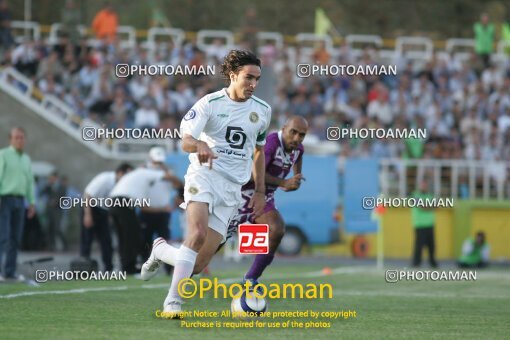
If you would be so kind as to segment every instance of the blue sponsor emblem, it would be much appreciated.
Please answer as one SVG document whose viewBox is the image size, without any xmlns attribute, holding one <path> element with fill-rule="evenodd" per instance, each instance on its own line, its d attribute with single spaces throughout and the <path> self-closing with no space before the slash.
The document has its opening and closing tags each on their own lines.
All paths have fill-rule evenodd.
<svg viewBox="0 0 510 340">
<path fill-rule="evenodd" d="M 184 117 L 184 120 L 187 121 L 195 118 L 196 117 L 196 113 L 195 110 L 191 109 Z"/>
</svg>

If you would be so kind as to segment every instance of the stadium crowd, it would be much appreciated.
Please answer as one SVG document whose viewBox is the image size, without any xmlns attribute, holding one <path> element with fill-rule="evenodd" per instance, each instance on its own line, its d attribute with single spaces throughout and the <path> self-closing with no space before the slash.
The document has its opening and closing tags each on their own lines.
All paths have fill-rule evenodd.
<svg viewBox="0 0 510 340">
<path fill-rule="evenodd" d="M 279 128 L 289 115 L 305 116 L 311 124 L 309 134 L 320 140 L 327 139 L 327 127 L 374 128 L 427 128 L 427 140 L 356 139 L 340 140 L 342 157 L 394 157 L 498 161 L 510 159 L 510 62 L 490 62 L 496 37 L 495 26 L 484 12 L 473 26 L 475 50 L 470 59 L 461 61 L 453 55 L 436 53 L 431 60 L 408 60 L 401 56 L 388 60 L 381 60 L 377 51 L 368 47 L 360 54 L 343 45 L 333 54 L 319 43 L 311 53 L 302 46 L 285 45 L 280 48 L 270 42 L 257 46 L 256 33 L 260 30 L 254 10 L 248 8 L 241 36 L 241 48 L 256 49 L 262 61 L 265 74 L 271 74 L 277 82 L 272 99 L 267 92 L 264 98 L 273 105 L 273 128 Z M 62 99 L 82 118 L 86 117 L 112 128 L 177 128 L 182 117 L 200 97 L 225 85 L 219 76 L 200 75 L 192 76 L 133 76 L 125 78 L 115 76 L 115 65 L 123 64 L 199 66 L 220 65 L 229 48 L 216 38 L 206 50 L 199 49 L 194 41 L 186 40 L 178 47 L 171 42 L 161 44 L 149 50 L 139 43 L 134 48 L 123 49 L 117 33 L 119 22 L 117 10 L 108 3 L 96 14 L 91 24 L 91 31 L 101 43 L 94 47 L 89 46 L 78 30 L 81 16 L 80 9 L 73 0 L 68 0 L 62 11 L 61 32 L 57 45 L 41 41 L 26 41 L 16 46 L 10 30 L 10 10 L 6 1 L 1 1 L 1 63 L 11 65 L 35 81 L 42 94 L 53 94 Z M 397 76 L 358 75 L 298 77 L 296 66 L 301 63 L 339 65 L 364 65 L 391 64 L 397 66 Z M 510 41 L 510 26 L 505 24 L 502 28 L 501 39 Z"/>
<path fill-rule="evenodd" d="M 510 158 L 510 78 L 507 65 L 491 63 L 486 67 L 475 54 L 464 63 L 452 58 L 434 58 L 427 62 L 400 59 L 396 61 L 398 72 L 396 76 L 371 76 L 367 75 L 299 78 L 296 73 L 297 63 L 342 64 L 364 64 L 373 65 L 379 63 L 376 51 L 368 48 L 358 58 L 346 47 L 341 48 L 337 56 L 332 56 L 323 48 L 318 48 L 311 54 L 300 53 L 299 47 L 277 49 L 273 43 L 258 48 L 266 72 L 274 72 L 277 82 L 274 98 L 267 98 L 273 105 L 273 128 L 280 126 L 287 116 L 294 114 L 306 117 L 311 123 L 311 134 L 322 140 L 326 139 L 326 128 L 332 126 L 359 128 L 427 128 L 427 140 L 357 140 L 341 141 L 344 153 L 352 157 L 399 157 L 496 161 Z M 38 88 L 44 94 L 52 94 L 61 98 L 82 118 L 87 117 L 113 128 L 133 127 L 142 128 L 177 128 L 182 117 L 198 98 L 223 86 L 223 80 L 218 76 L 135 76 L 128 78 L 115 77 L 115 67 L 118 63 L 176 65 L 218 65 L 227 48 L 219 40 L 206 51 L 202 51 L 191 41 L 186 41 L 180 46 L 162 45 L 152 53 L 139 45 L 130 50 L 122 49 L 117 39 L 100 47 L 88 47 L 83 39 L 81 44 L 74 45 L 64 37 L 59 45 L 51 46 L 41 42 L 27 41 L 7 51 L 3 61 L 4 65 L 12 65 L 36 82 Z"/>
</svg>

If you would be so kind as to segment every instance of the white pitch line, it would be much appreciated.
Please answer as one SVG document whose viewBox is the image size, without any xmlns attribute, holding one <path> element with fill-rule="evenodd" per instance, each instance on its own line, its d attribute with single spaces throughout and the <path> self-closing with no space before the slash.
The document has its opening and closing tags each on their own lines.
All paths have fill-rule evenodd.
<svg viewBox="0 0 510 340">
<path fill-rule="evenodd" d="M 333 294 L 336 296 L 374 296 L 381 297 L 379 296 L 394 297 L 405 297 L 407 298 L 412 297 L 435 298 L 450 298 L 457 299 L 455 298 L 468 299 L 472 298 L 477 299 L 510 299 L 510 296 L 501 296 L 503 295 L 495 296 L 471 295 L 468 293 L 464 295 L 455 294 L 439 293 L 440 292 L 432 293 L 406 292 L 405 291 L 401 292 L 377 291 L 363 291 L 341 290 L 333 290 Z"/>
<path fill-rule="evenodd" d="M 168 288 L 170 283 L 163 283 L 159 284 L 143 284 L 139 286 L 103 287 L 47 291 L 28 291 L 4 295 L 0 295 L 0 299 L 9 299 L 27 296 L 42 295 L 52 295 L 75 294 L 105 291 L 118 291 L 132 289 L 153 289 Z M 382 281 L 384 277 L 384 271 L 369 267 L 359 266 L 357 267 L 340 267 L 333 269 L 329 275 L 324 274 L 323 271 L 318 271 L 296 274 L 298 275 L 281 274 L 277 274 L 265 277 L 265 279 L 270 279 L 275 280 L 280 279 L 322 277 L 343 274 L 352 274 L 357 273 L 381 275 Z M 406 292 L 408 293 L 381 291 L 350 291 L 336 290 L 332 293 L 343 295 L 385 296 L 406 297 L 426 297 L 477 298 L 510 298 L 503 296 L 463 296 L 433 293 L 435 294 Z M 481 278 L 498 278 L 500 279 L 508 275 L 501 275 L 509 273 L 483 272 L 479 271 Z M 218 282 L 227 284 L 231 283 L 240 282 L 240 277 L 228 278 L 219 280 Z"/>
<path fill-rule="evenodd" d="M 73 294 L 77 294 L 90 292 L 105 291 L 115 291 L 126 290 L 130 287 L 126 286 L 121 286 L 119 287 L 106 287 L 90 288 L 86 288 L 66 290 L 42 291 L 28 291 L 17 293 L 4 295 L 0 295 L 0 299 L 8 299 L 26 296 L 41 295 L 52 295 Z"/>
<path fill-rule="evenodd" d="M 143 284 L 140 286 L 131 286 L 109 287 L 87 288 L 64 290 L 42 291 L 28 291 L 4 295 L 0 295 L 0 299 L 9 299 L 27 296 L 40 295 L 51 295 L 74 294 L 103 291 L 113 291 L 133 289 L 143 288 L 144 289 L 156 289 L 169 287 L 169 283 L 164 283 L 162 284 Z M 266 279 L 304 278 L 311 277 L 318 277 L 327 276 L 321 271 L 317 271 L 313 272 L 304 273 L 297 275 L 285 275 L 281 274 L 269 276 Z M 366 271 L 368 268 L 358 267 L 342 267 L 332 270 L 332 275 L 339 274 L 346 274 L 355 272 Z M 234 278 L 228 278 L 219 280 L 218 282 L 227 284 L 232 283 L 239 282 L 241 278 L 238 277 Z"/>
</svg>

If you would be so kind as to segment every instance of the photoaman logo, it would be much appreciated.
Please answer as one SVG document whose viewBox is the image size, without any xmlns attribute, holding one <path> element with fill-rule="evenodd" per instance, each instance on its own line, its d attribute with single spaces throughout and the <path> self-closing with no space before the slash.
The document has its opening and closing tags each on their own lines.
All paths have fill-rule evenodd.
<svg viewBox="0 0 510 340">
<path fill-rule="evenodd" d="M 241 224 L 238 229 L 239 249 L 239 254 L 267 254 L 269 251 L 269 225 L 265 224 Z"/>
</svg>

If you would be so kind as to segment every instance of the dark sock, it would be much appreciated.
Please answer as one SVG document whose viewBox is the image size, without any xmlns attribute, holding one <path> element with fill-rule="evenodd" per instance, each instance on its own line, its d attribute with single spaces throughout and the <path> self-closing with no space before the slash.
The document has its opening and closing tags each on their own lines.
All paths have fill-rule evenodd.
<svg viewBox="0 0 510 340">
<path fill-rule="evenodd" d="M 258 280 L 258 279 L 262 274 L 266 267 L 270 265 L 274 258 L 274 253 L 269 253 L 267 254 L 262 254 L 256 255 L 255 259 L 247 273 L 245 274 L 245 278 L 250 279 Z"/>
</svg>

